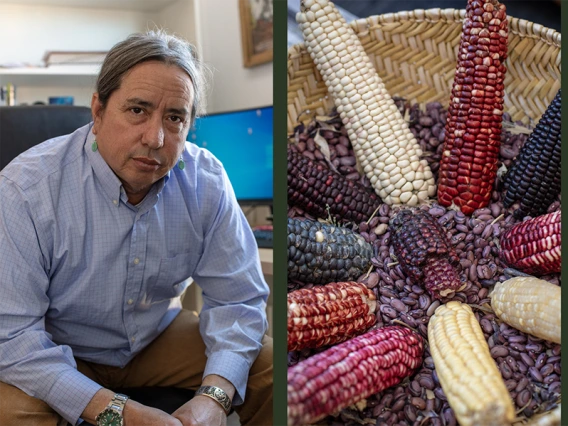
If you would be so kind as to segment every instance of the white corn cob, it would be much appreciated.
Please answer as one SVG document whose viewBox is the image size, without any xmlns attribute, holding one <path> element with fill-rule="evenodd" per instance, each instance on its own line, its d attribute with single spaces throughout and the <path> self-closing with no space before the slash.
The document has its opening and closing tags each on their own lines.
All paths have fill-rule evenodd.
<svg viewBox="0 0 568 426">
<path fill-rule="evenodd" d="M 515 277 L 501 283 L 497 283 L 491 296 L 491 305 L 497 316 L 504 322 L 517 329 L 537 337 L 557 343 L 561 343 L 561 287 L 534 277 Z"/>
<path fill-rule="evenodd" d="M 460 302 L 452 301 L 437 308 L 428 325 L 428 342 L 438 378 L 443 389 L 460 425 L 465 426 L 502 426 L 511 424 L 515 417 L 514 406 L 503 379 L 492 356 L 480 326 L 470 307 Z"/>
<path fill-rule="evenodd" d="M 435 195 L 436 187 L 432 173 L 425 159 L 420 159 L 422 152 L 419 146 L 382 82 L 354 31 L 349 27 L 339 12 L 332 3 L 326 0 L 302 0 L 301 10 L 295 18 L 303 32 L 306 47 L 322 76 L 333 98 L 338 111 L 347 130 L 355 153 L 366 175 L 370 180 L 377 194 L 389 205 L 403 204 L 415 206 Z"/>
</svg>

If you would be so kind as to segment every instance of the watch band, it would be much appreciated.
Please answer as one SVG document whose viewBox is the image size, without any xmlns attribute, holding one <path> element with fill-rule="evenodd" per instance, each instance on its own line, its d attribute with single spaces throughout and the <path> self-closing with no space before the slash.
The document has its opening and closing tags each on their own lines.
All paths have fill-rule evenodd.
<svg viewBox="0 0 568 426">
<path fill-rule="evenodd" d="M 111 408 L 117 410 L 121 415 L 127 400 L 130 398 L 124 394 L 116 393 L 113 398 L 109 403 L 107 407 L 107 408 Z"/>
<path fill-rule="evenodd" d="M 220 388 L 213 386 L 201 386 L 196 392 L 195 396 L 202 395 L 207 396 L 211 398 L 221 405 L 225 411 L 228 416 L 231 406 L 231 401 L 227 394 Z"/>
</svg>

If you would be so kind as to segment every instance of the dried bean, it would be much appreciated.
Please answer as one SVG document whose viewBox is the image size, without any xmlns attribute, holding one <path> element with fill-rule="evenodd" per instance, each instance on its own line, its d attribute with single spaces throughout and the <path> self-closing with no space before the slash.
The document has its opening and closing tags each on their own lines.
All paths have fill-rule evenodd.
<svg viewBox="0 0 568 426">
<path fill-rule="evenodd" d="M 531 399 L 531 393 L 528 389 L 524 389 L 524 390 L 518 393 L 516 399 L 517 406 L 522 407 L 526 406 L 530 401 Z"/>
<path fill-rule="evenodd" d="M 430 306 L 427 310 L 426 315 L 429 317 L 433 315 L 437 307 L 440 306 L 441 302 L 438 300 L 433 301 Z"/>
<path fill-rule="evenodd" d="M 500 345 L 496 346 L 494 346 L 490 351 L 493 358 L 504 357 L 508 356 L 509 352 L 508 348 L 504 346 Z"/>
<path fill-rule="evenodd" d="M 411 404 L 415 407 L 420 410 L 425 410 L 426 408 L 426 401 L 423 399 L 419 397 L 412 397 L 411 400 Z"/>
<path fill-rule="evenodd" d="M 530 367 L 528 371 L 531 378 L 535 381 L 539 382 L 543 382 L 543 378 L 542 375 L 539 370 L 535 367 Z"/>
</svg>

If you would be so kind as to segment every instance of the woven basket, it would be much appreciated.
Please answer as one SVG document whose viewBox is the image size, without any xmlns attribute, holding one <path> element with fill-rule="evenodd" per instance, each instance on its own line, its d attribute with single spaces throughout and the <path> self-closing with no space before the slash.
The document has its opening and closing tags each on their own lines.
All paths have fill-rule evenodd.
<svg viewBox="0 0 568 426">
<path fill-rule="evenodd" d="M 351 24 L 391 96 L 401 96 L 413 103 L 440 102 L 447 108 L 457 62 L 457 56 L 465 10 L 435 8 L 426 10 L 392 13 L 357 20 Z M 561 34 L 553 30 L 528 21 L 508 16 L 509 26 L 507 69 L 505 81 L 505 111 L 511 114 L 513 120 L 522 120 L 526 125 L 537 122 L 560 87 L 561 69 Z M 326 115 L 334 105 L 333 99 L 329 96 L 327 88 L 303 44 L 291 46 L 288 52 L 288 132 L 292 133 L 295 126 L 300 121 L 307 122 L 315 115 Z"/>
</svg>

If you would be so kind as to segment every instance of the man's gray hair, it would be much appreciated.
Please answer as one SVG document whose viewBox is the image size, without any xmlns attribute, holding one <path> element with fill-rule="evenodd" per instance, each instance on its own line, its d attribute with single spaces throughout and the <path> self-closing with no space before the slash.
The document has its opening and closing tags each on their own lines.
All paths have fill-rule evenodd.
<svg viewBox="0 0 568 426">
<path fill-rule="evenodd" d="M 208 84 L 206 74 L 208 70 L 202 62 L 198 59 L 196 49 L 188 42 L 176 36 L 170 35 L 160 29 L 130 35 L 127 39 L 114 45 L 108 53 L 102 65 L 97 81 L 96 87 L 102 107 L 105 108 L 112 93 L 120 88 L 123 76 L 133 67 L 143 62 L 154 60 L 162 62 L 168 65 L 175 65 L 185 71 L 191 79 L 194 91 L 190 125 L 194 122 L 195 117 L 201 115 L 205 109 L 205 92 Z"/>
</svg>

